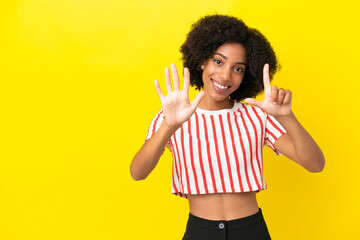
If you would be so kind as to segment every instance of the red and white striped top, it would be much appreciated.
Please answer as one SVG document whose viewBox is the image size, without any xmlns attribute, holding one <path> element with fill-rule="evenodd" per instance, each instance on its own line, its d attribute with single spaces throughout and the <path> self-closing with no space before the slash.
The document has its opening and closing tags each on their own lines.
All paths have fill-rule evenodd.
<svg viewBox="0 0 360 240">
<path fill-rule="evenodd" d="M 276 154 L 280 155 L 274 148 L 275 141 L 286 131 L 275 118 L 267 114 L 260 109 L 253 106 L 235 102 L 233 109 L 225 109 L 217 111 L 211 111 L 203 110 L 198 108 L 188 121 L 184 123 L 172 136 L 169 141 L 168 146 L 172 153 L 173 159 L 172 188 L 172 193 L 179 196 L 186 198 L 186 194 L 202 194 L 215 193 L 259 191 L 266 188 L 266 183 L 264 178 L 263 163 L 263 146 L 266 145 L 273 149 Z M 154 133 L 158 130 L 164 118 L 163 112 L 161 110 L 154 118 L 149 127 L 146 140 L 150 139 Z"/>
</svg>

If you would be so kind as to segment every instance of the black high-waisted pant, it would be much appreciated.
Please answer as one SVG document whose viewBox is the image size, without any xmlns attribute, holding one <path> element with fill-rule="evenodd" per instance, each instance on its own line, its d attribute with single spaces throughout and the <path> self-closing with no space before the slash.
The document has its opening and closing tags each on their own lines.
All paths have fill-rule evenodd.
<svg viewBox="0 0 360 240">
<path fill-rule="evenodd" d="M 246 217 L 228 221 L 217 221 L 209 220 L 201 218 L 194 216 L 190 212 L 185 234 L 182 240 L 269 240 L 272 238 L 270 236 L 260 208 L 259 207 L 259 212 L 255 214 Z"/>
</svg>

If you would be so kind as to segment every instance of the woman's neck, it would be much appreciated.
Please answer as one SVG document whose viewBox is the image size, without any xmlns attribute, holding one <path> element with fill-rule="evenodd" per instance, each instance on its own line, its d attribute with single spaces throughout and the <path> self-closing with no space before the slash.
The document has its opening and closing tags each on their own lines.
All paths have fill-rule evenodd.
<svg viewBox="0 0 360 240">
<path fill-rule="evenodd" d="M 215 111 L 225 109 L 230 109 L 234 106 L 234 102 L 232 100 L 228 99 L 226 99 L 222 101 L 216 101 L 212 100 L 212 101 L 204 96 L 198 106 L 199 108 L 204 110 Z"/>
</svg>

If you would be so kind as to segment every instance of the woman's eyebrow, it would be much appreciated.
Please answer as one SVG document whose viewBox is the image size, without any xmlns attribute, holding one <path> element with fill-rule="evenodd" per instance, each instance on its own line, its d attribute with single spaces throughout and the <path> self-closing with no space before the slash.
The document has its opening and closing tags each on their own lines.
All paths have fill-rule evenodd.
<svg viewBox="0 0 360 240">
<path fill-rule="evenodd" d="M 224 55 L 220 53 L 214 53 L 214 55 L 218 55 L 222 57 L 227 60 L 228 58 Z M 240 62 L 236 62 L 236 64 L 241 64 L 246 66 L 246 63 Z"/>
</svg>

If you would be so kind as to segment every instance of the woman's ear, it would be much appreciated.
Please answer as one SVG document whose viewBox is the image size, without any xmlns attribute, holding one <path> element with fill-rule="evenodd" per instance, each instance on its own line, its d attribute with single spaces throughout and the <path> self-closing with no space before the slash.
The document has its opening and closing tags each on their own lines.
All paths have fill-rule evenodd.
<svg viewBox="0 0 360 240">
<path fill-rule="evenodd" d="M 202 72 L 205 68 L 205 66 L 206 62 L 202 63 L 202 64 L 197 66 L 197 70 L 202 70 Z"/>
</svg>

